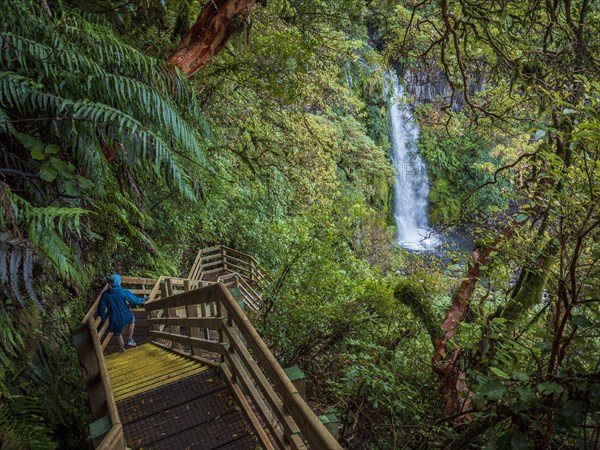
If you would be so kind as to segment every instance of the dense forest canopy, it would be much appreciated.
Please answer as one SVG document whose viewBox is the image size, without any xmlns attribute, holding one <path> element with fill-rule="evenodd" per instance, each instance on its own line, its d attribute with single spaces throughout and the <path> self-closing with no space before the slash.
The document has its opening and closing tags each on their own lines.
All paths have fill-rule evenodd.
<svg viewBox="0 0 600 450">
<path fill-rule="evenodd" d="M 500 1 L 219 0 L 215 1 L 6 0 L 0 20 L 0 430 L 2 448 L 83 448 L 89 414 L 70 335 L 110 272 L 146 276 L 184 275 L 199 247 L 222 243 L 253 254 L 275 278 L 253 323 L 283 365 L 299 364 L 309 378 L 309 402 L 316 411 L 335 412 L 341 420 L 340 441 L 346 448 L 598 448 L 600 441 L 599 231 L 600 219 L 600 6 L 590 0 Z M 430 181 L 429 216 L 437 231 L 469 233 L 473 247 L 440 255 L 412 253 L 395 244 L 392 213 L 390 147 L 386 72 L 391 68 L 403 76 L 421 131 L 417 147 L 427 164 Z M 419 83 L 438 92 L 425 97 Z"/>
</svg>

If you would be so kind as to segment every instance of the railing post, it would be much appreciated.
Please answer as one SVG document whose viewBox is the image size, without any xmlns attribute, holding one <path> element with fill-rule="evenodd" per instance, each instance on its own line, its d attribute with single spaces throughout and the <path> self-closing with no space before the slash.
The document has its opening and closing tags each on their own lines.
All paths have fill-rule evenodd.
<svg viewBox="0 0 600 450">
<path fill-rule="evenodd" d="M 222 245 L 221 247 L 221 258 L 223 266 L 223 270 L 225 271 L 228 270 L 227 267 L 227 254 L 225 249 Z"/>
<path fill-rule="evenodd" d="M 198 310 L 198 305 L 190 305 L 186 307 L 187 318 L 199 317 Z M 202 336 L 201 329 L 198 327 L 190 327 L 190 337 L 201 338 Z M 191 287 L 190 284 L 191 284 L 189 280 L 184 280 L 184 290 L 185 292 L 189 291 Z M 196 355 L 200 354 L 200 349 L 196 347 L 191 347 L 190 351 L 192 355 Z"/>
<path fill-rule="evenodd" d="M 161 293 L 163 298 L 169 297 L 173 295 L 173 286 L 172 279 L 167 278 L 164 285 L 161 285 Z M 176 308 L 168 308 L 166 312 L 168 318 L 174 318 L 178 317 Z M 169 325 L 169 329 L 170 333 L 176 334 L 180 334 L 180 326 L 175 326 Z M 171 348 L 178 350 L 181 350 L 181 344 L 173 341 L 171 341 Z"/>
<path fill-rule="evenodd" d="M 227 308 L 225 308 L 223 304 L 223 300 L 220 294 L 218 300 L 214 303 L 216 303 L 216 308 L 215 315 L 218 317 L 224 317 L 228 325 L 230 320 Z M 222 326 L 218 331 L 219 342 L 225 344 L 228 342 L 224 334 Z M 224 355 L 221 355 L 221 363 L 226 363 L 226 359 Z"/>
</svg>

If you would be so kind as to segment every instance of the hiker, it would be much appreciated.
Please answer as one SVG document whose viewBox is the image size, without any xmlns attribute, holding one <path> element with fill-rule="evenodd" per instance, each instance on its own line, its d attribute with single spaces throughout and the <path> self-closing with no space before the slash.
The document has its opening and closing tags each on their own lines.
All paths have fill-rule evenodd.
<svg viewBox="0 0 600 450">
<path fill-rule="evenodd" d="M 130 291 L 121 286 L 121 276 L 114 274 L 109 277 L 109 288 L 102 294 L 97 313 L 100 318 L 105 321 L 108 313 L 109 324 L 108 329 L 117 339 L 119 346 L 120 352 L 124 352 L 125 348 L 122 334 L 126 326 L 128 338 L 127 346 L 133 347 L 137 345 L 133 339 L 135 319 L 131 311 L 128 306 L 128 303 L 134 306 L 142 305 L 146 299 L 141 297 L 137 297 Z"/>
</svg>

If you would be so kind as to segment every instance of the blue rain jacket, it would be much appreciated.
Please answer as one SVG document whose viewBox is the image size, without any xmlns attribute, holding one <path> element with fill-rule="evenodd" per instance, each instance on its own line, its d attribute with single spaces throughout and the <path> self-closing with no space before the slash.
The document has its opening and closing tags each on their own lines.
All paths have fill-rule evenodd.
<svg viewBox="0 0 600 450">
<path fill-rule="evenodd" d="M 106 319 L 108 312 L 109 323 L 108 330 L 113 333 L 121 333 L 126 325 L 133 321 L 133 315 L 127 304 L 135 305 L 139 305 L 143 303 L 145 299 L 141 297 L 137 297 L 130 291 L 120 286 L 114 286 L 103 293 L 98 307 L 97 314 L 102 320 Z"/>
</svg>

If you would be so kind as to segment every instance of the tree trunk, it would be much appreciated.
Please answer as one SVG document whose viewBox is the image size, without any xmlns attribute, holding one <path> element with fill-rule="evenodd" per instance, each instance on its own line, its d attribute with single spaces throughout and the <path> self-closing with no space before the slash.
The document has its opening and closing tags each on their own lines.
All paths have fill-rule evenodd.
<svg viewBox="0 0 600 450">
<path fill-rule="evenodd" d="M 440 382 L 440 392 L 444 405 L 444 414 L 452 425 L 471 421 L 471 415 L 467 412 L 473 410 L 472 393 L 467 384 L 466 375 L 459 365 L 461 348 L 456 344 L 450 344 L 455 337 L 458 326 L 468 312 L 472 294 L 481 275 L 481 267 L 488 264 L 490 255 L 500 241 L 511 237 L 514 232 L 513 226 L 508 226 L 496 239 L 494 243 L 488 247 L 475 249 L 471 255 L 471 263 L 468 271 L 455 294 L 451 305 L 441 326 L 442 334 L 434 339 L 434 355 L 432 359 L 432 366 Z"/>
<path fill-rule="evenodd" d="M 185 36 L 169 60 L 169 62 L 176 66 L 187 76 L 191 76 L 206 64 L 225 46 L 236 27 L 248 15 L 257 0 L 211 0 L 204 7 L 192 28 Z"/>
</svg>

